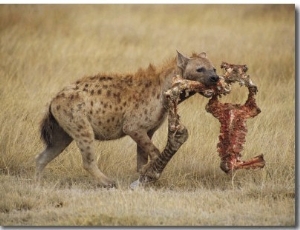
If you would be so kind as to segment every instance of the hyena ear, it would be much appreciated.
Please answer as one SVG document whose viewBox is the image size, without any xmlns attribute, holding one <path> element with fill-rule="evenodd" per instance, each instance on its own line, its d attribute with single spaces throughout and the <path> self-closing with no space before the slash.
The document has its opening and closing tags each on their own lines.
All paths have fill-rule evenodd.
<svg viewBox="0 0 300 230">
<path fill-rule="evenodd" d="M 180 69 L 184 70 L 186 65 L 189 60 L 189 58 L 184 56 L 185 55 L 182 55 L 178 50 L 177 53 L 177 65 Z"/>
<path fill-rule="evenodd" d="M 197 55 L 202 58 L 207 58 L 207 56 L 206 52 L 202 52 Z"/>
</svg>

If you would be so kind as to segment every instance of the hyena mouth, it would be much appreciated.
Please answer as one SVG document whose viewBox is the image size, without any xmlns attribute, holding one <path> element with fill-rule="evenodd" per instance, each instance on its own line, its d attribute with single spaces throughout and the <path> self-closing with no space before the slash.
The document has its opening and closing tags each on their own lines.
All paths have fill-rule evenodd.
<svg viewBox="0 0 300 230">
<path fill-rule="evenodd" d="M 230 93 L 231 89 L 230 84 L 227 83 L 224 78 L 220 76 L 218 81 L 216 85 L 210 87 L 210 88 L 202 90 L 202 91 L 199 93 L 205 97 L 209 98 L 216 94 L 221 95 L 225 95 Z"/>
</svg>

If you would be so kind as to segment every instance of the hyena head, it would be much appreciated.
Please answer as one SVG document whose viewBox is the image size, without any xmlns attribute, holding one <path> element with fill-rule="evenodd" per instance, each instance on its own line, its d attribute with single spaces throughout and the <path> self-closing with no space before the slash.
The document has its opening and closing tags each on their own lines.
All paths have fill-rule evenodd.
<svg viewBox="0 0 300 230">
<path fill-rule="evenodd" d="M 189 80 L 192 80 L 200 82 L 207 86 L 209 86 L 213 85 L 217 83 L 220 77 L 216 74 L 216 70 L 211 62 L 207 57 L 205 52 L 203 52 L 199 54 L 193 54 L 191 58 L 186 57 L 177 51 L 177 65 L 182 72 L 182 77 Z"/>
</svg>

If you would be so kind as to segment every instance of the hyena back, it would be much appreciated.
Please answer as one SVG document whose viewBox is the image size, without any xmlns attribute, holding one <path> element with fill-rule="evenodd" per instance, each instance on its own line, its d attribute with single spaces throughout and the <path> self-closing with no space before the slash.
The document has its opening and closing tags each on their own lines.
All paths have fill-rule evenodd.
<svg viewBox="0 0 300 230">
<path fill-rule="evenodd" d="M 43 119 L 41 126 L 41 136 L 46 145 L 46 149 L 36 157 L 36 177 L 39 179 L 43 170 L 49 162 L 58 156 L 74 139 L 82 155 L 83 166 L 88 172 L 94 176 L 101 185 L 108 187 L 115 186 L 115 183 L 100 171 L 97 165 L 94 144 L 95 140 L 112 140 L 128 135 L 137 143 L 137 170 L 139 171 L 148 161 L 148 155 L 153 161 L 160 153 L 151 140 L 151 137 L 163 122 L 167 115 L 166 102 L 164 92 L 170 88 L 172 84 L 172 79 L 177 73 L 187 79 L 198 81 L 208 86 L 215 84 L 219 79 L 212 64 L 203 52 L 199 54 L 193 54 L 191 58 L 186 57 L 178 52 L 177 57 L 164 65 L 160 68 L 156 68 L 150 64 L 148 68 L 144 70 L 140 69 L 135 74 L 101 74 L 90 77 L 86 77 L 65 88 L 57 94 L 55 98 L 51 101 L 48 112 Z M 182 95 L 181 100 L 182 101 L 190 96 Z"/>
</svg>

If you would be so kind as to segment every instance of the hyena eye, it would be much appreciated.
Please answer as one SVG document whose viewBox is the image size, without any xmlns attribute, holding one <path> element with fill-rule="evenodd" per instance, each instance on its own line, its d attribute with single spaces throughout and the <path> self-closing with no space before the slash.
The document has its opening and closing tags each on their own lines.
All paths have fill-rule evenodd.
<svg viewBox="0 0 300 230">
<path fill-rule="evenodd" d="M 204 67 L 200 67 L 195 70 L 198 72 L 204 72 L 205 70 L 205 68 Z"/>
<path fill-rule="evenodd" d="M 216 74 L 216 68 L 213 68 L 213 70 Z"/>
</svg>

